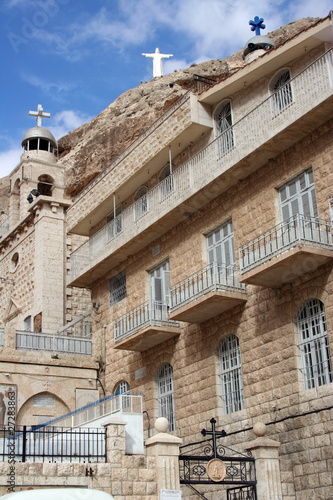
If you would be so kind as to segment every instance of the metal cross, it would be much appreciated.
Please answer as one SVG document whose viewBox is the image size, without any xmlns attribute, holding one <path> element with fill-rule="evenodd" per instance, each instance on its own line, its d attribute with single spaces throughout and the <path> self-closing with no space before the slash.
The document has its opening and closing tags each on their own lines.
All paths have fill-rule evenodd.
<svg viewBox="0 0 333 500">
<path fill-rule="evenodd" d="M 264 19 L 257 16 L 255 16 L 254 19 L 249 21 L 249 25 L 251 25 L 251 31 L 255 31 L 255 32 L 256 35 L 260 35 L 260 31 L 261 29 L 265 29 L 267 27 L 263 24 L 264 20 Z"/>
<path fill-rule="evenodd" d="M 227 435 L 225 431 L 224 430 L 220 431 L 216 431 L 215 427 L 216 421 L 213 417 L 210 421 L 212 425 L 212 429 L 211 431 L 204 429 L 200 432 L 203 436 L 210 435 L 212 436 L 213 444 L 213 450 L 214 456 L 216 459 L 217 455 L 216 438 L 220 437 L 224 437 Z"/>
<path fill-rule="evenodd" d="M 42 118 L 50 118 L 50 113 L 43 112 L 43 108 L 41 104 L 38 104 L 37 111 L 29 111 L 29 116 L 36 116 L 37 126 L 40 127 L 42 126 Z"/>
</svg>

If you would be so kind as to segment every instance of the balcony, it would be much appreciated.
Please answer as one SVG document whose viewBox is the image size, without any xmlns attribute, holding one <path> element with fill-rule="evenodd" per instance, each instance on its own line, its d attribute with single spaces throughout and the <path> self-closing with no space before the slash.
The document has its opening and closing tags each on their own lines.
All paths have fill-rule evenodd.
<svg viewBox="0 0 333 500">
<path fill-rule="evenodd" d="M 169 317 L 176 320 L 199 324 L 223 312 L 246 302 L 245 285 L 239 283 L 239 278 L 238 274 L 233 266 L 227 266 L 214 263 L 205 267 L 198 272 L 194 274 L 172 287 L 170 293 L 171 304 Z"/>
<path fill-rule="evenodd" d="M 241 273 L 240 282 L 250 284 L 273 288 L 292 281 L 309 272 L 313 271 L 333 258 L 332 231 L 331 223 L 300 215 L 295 215 L 287 221 L 282 223 L 239 248 L 240 264 Z"/>
<path fill-rule="evenodd" d="M 144 351 L 180 334 L 181 331 L 178 322 L 169 319 L 168 309 L 168 305 L 158 302 L 152 302 L 148 301 L 114 321 L 114 348 L 137 351 Z"/>
<path fill-rule="evenodd" d="M 22 331 L 16 331 L 16 349 L 22 350 L 45 351 L 53 352 L 55 354 L 59 353 L 92 356 L 92 342 L 91 338 L 71 337 L 41 333 Z"/>
<path fill-rule="evenodd" d="M 107 271 L 147 245 L 186 218 L 187 214 L 199 209 L 257 169 L 331 118 L 333 110 L 333 90 L 331 76 L 333 65 L 331 49 L 287 83 L 292 89 L 292 98 L 277 111 L 277 103 L 284 103 L 286 91 L 283 87 L 242 118 L 206 147 L 174 171 L 172 175 L 146 193 L 145 209 L 139 216 L 135 203 L 127 208 L 121 215 L 121 231 L 117 232 L 116 228 L 117 220 L 112 221 L 71 254 L 71 263 L 70 284 L 74 286 L 90 286 L 93 281 L 103 276 Z"/>
</svg>

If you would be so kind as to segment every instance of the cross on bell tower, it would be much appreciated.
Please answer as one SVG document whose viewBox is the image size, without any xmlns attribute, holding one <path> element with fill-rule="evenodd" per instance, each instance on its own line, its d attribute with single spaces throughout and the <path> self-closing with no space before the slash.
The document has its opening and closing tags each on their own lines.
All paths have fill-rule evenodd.
<svg viewBox="0 0 333 500">
<path fill-rule="evenodd" d="M 42 126 L 42 118 L 50 118 L 50 113 L 47 113 L 43 111 L 43 108 L 41 104 L 38 104 L 37 111 L 29 111 L 29 116 L 35 116 L 36 118 L 38 128 Z"/>
<path fill-rule="evenodd" d="M 255 31 L 256 36 L 257 35 L 260 35 L 260 31 L 262 28 L 262 30 L 266 28 L 267 27 L 263 24 L 264 20 L 263 18 L 259 18 L 258 16 L 255 16 L 254 19 L 249 21 L 249 25 L 251 25 L 251 31 Z"/>
</svg>

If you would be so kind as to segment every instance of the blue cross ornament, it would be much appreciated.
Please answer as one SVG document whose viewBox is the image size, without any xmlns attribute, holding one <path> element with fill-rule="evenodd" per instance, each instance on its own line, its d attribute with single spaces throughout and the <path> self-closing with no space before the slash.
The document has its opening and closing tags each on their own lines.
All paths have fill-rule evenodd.
<svg viewBox="0 0 333 500">
<path fill-rule="evenodd" d="M 251 25 L 251 31 L 255 31 L 255 32 L 256 35 L 260 35 L 260 31 L 261 29 L 265 29 L 267 27 L 263 24 L 264 20 L 264 19 L 257 16 L 255 16 L 254 19 L 249 21 L 249 25 Z"/>
</svg>

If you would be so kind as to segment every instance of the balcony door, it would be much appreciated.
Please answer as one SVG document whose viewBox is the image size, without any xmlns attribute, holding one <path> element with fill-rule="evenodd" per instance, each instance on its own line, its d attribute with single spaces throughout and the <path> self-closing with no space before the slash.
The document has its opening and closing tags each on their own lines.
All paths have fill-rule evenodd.
<svg viewBox="0 0 333 500">
<path fill-rule="evenodd" d="M 228 279 L 232 280 L 233 278 L 235 267 L 235 262 L 234 239 L 232 221 L 230 220 L 207 235 L 207 243 L 208 261 L 211 271 L 210 275 L 212 280 L 212 284 L 223 283 L 228 284 Z"/>
<path fill-rule="evenodd" d="M 161 264 L 150 271 L 150 301 L 151 319 L 159 321 L 168 319 L 169 296 L 170 292 L 170 278 L 169 261 L 167 260 Z"/>
</svg>

